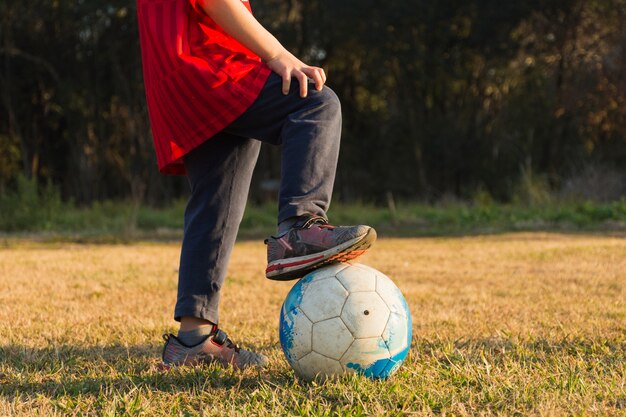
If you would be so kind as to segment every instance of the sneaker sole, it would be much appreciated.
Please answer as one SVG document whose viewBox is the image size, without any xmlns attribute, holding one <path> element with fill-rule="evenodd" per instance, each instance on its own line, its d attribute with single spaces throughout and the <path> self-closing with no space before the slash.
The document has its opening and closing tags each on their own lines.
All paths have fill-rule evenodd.
<svg viewBox="0 0 626 417">
<path fill-rule="evenodd" d="M 266 271 L 266 277 L 271 280 L 285 281 L 298 279 L 311 272 L 324 266 L 336 263 L 345 262 L 355 259 L 362 255 L 369 249 L 376 239 L 377 235 L 374 229 L 371 227 L 365 235 L 358 237 L 339 245 L 325 251 L 310 255 L 279 260 L 268 264 Z"/>
</svg>

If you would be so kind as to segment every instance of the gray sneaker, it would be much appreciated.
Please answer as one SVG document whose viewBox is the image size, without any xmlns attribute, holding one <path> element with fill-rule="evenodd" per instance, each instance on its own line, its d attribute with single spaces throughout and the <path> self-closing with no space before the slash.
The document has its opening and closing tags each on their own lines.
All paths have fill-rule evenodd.
<svg viewBox="0 0 626 417">
<path fill-rule="evenodd" d="M 162 355 L 163 367 L 167 369 L 172 366 L 207 364 L 215 362 L 219 363 L 225 367 L 231 365 L 237 369 L 243 369 L 249 367 L 257 367 L 261 368 L 267 365 L 268 359 L 263 355 L 243 349 L 234 344 L 223 331 L 214 326 L 213 330 L 209 336 L 202 342 L 194 346 L 188 346 L 184 344 L 175 336 L 171 334 L 167 334 L 163 335 L 165 342 L 164 350 Z"/>
<path fill-rule="evenodd" d="M 329 225 L 327 220 L 321 217 L 310 217 L 301 219 L 284 235 L 277 237 L 271 237 L 266 240 L 268 257 L 268 265 L 266 269 L 266 278 L 274 280 L 290 280 L 299 278 L 314 270 L 329 264 L 352 260 L 364 254 L 376 239 L 376 232 L 372 227 L 363 225 L 353 226 L 335 226 Z"/>
</svg>

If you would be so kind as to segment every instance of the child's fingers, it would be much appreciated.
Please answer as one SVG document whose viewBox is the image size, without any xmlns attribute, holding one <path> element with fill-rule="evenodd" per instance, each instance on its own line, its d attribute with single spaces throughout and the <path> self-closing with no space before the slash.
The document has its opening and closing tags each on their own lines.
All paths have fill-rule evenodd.
<svg viewBox="0 0 626 417">
<path fill-rule="evenodd" d="M 307 96 L 308 92 L 308 79 L 306 74 L 302 71 L 298 71 L 296 74 L 297 79 L 298 78 L 300 89 L 300 96 L 303 98 Z"/>
<path fill-rule="evenodd" d="M 304 68 L 303 72 L 314 81 L 316 89 L 319 91 L 321 90 L 325 82 L 325 77 L 321 68 L 314 67 L 310 67 L 305 69 Z"/>
<path fill-rule="evenodd" d="M 313 78 L 315 81 L 316 87 L 318 91 L 321 91 L 325 82 L 325 76 L 323 70 L 320 68 L 315 68 L 314 76 Z"/>
<path fill-rule="evenodd" d="M 327 77 L 326 79 L 326 75 L 323 69 L 318 67 L 312 67 L 312 68 L 314 71 L 315 76 L 312 77 L 312 78 L 320 80 L 322 85 L 325 84 Z"/>
<path fill-rule="evenodd" d="M 288 95 L 290 89 L 291 81 L 291 75 L 289 72 L 285 72 L 282 76 L 282 92 L 284 95 Z"/>
</svg>

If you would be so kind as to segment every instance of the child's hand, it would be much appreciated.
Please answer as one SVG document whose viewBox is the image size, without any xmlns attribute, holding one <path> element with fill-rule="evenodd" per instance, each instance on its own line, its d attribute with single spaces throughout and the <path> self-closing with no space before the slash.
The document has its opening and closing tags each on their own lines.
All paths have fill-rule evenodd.
<svg viewBox="0 0 626 417">
<path fill-rule="evenodd" d="M 298 79 L 300 87 L 300 96 L 303 98 L 307 96 L 308 90 L 308 76 L 314 81 L 316 90 L 321 90 L 326 81 L 326 76 L 324 70 L 318 67 L 313 67 L 305 64 L 285 49 L 280 53 L 266 62 L 270 69 L 282 77 L 283 81 L 282 86 L 282 91 L 286 96 L 289 92 L 292 78 Z"/>
<path fill-rule="evenodd" d="M 308 87 L 307 76 L 314 80 L 316 90 L 321 90 L 326 80 L 326 76 L 322 68 L 308 66 L 286 50 L 275 37 L 264 28 L 252 15 L 240 0 L 199 0 L 205 13 L 210 17 L 230 35 L 264 60 L 270 69 L 282 77 L 282 93 L 288 95 L 292 78 L 296 78 L 300 86 L 300 97 L 307 97 Z"/>
</svg>

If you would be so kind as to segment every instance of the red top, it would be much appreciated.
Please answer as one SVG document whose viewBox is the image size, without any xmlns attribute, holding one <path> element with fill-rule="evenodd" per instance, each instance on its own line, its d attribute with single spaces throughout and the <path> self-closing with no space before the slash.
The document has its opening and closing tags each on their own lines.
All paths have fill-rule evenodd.
<svg viewBox="0 0 626 417">
<path fill-rule="evenodd" d="M 228 35 L 210 18 L 205 14 L 195 0 L 137 0 L 137 7 L 145 89 L 159 171 L 168 174 L 185 174 L 181 157 L 223 129 L 244 112 L 257 97 L 271 71 L 258 56 Z M 250 11 L 249 1 L 241 0 Z"/>
</svg>

